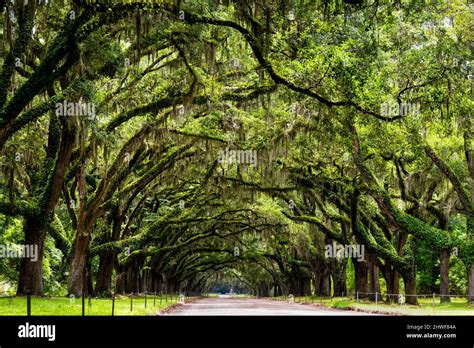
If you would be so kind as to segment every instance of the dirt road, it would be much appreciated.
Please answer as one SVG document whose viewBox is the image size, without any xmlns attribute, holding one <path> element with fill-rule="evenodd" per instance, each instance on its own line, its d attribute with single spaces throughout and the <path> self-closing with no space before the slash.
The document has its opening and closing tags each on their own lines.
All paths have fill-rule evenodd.
<svg viewBox="0 0 474 348">
<path fill-rule="evenodd" d="M 206 298 L 197 300 L 186 304 L 166 314 L 169 315 L 195 316 L 267 316 L 328 316 L 369 315 L 371 314 L 344 310 L 339 310 L 316 306 L 317 305 L 286 302 L 267 299 L 243 298 L 228 296 L 223 295 L 217 298 Z"/>
</svg>

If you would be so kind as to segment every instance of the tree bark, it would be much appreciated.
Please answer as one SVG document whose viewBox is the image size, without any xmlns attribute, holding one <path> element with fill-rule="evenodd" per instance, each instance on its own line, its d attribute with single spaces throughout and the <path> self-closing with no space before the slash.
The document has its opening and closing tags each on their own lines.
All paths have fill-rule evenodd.
<svg viewBox="0 0 474 348">
<path fill-rule="evenodd" d="M 302 287 L 301 289 L 301 293 L 303 296 L 307 296 L 311 295 L 311 279 L 309 278 L 302 278 L 302 282 L 301 283 Z"/>
<path fill-rule="evenodd" d="M 319 278 L 319 293 L 317 293 L 321 296 L 330 296 L 331 292 L 331 280 L 330 276 L 329 271 L 327 268 L 324 272 L 320 273 Z"/>
<path fill-rule="evenodd" d="M 33 295 L 43 295 L 43 290 L 42 273 L 44 249 L 44 242 L 46 234 L 43 224 L 38 218 L 27 218 L 25 224 L 25 245 L 36 247 L 36 245 L 38 253 L 36 262 L 29 258 L 23 258 L 21 259 L 19 280 L 17 292 L 18 295 L 24 295 L 29 292 Z"/>
<path fill-rule="evenodd" d="M 440 293 L 441 297 L 440 302 L 443 303 L 451 302 L 449 295 L 450 294 L 449 285 L 449 262 L 450 254 L 449 250 L 441 250 L 440 253 Z"/>
<path fill-rule="evenodd" d="M 345 258 L 341 260 L 334 259 L 332 260 L 331 273 L 333 279 L 334 287 L 334 296 L 342 296 L 342 292 L 347 296 L 346 276 L 347 260 Z"/>
<path fill-rule="evenodd" d="M 358 262 L 357 259 L 352 259 L 354 267 L 355 286 L 355 290 L 360 293 L 359 297 L 366 297 L 368 292 L 368 269 L 367 264 L 365 261 L 361 262 Z"/>
<path fill-rule="evenodd" d="M 87 258 L 87 252 L 89 241 L 89 233 L 82 233 L 78 230 L 75 243 L 74 256 L 71 264 L 68 290 L 68 294 L 73 294 L 77 296 L 82 295 L 85 282 L 84 278 Z"/>
<path fill-rule="evenodd" d="M 124 294 L 125 292 L 125 273 L 121 272 L 117 274 L 115 281 L 115 293 L 118 294 Z"/>
<path fill-rule="evenodd" d="M 379 274 L 378 266 L 373 261 L 369 261 L 369 267 L 368 265 L 369 271 L 370 285 L 369 292 L 372 293 L 380 293 L 380 289 Z"/>
<path fill-rule="evenodd" d="M 470 304 L 474 304 L 474 257 L 472 254 L 470 255 L 472 262 L 471 260 L 470 271 L 468 267 L 468 303 Z M 468 243 L 474 243 L 474 213 L 472 213 L 468 216 L 467 223 L 467 232 L 469 240 Z M 474 186 L 472 192 L 472 198 L 474 202 Z"/>
<path fill-rule="evenodd" d="M 407 275 L 403 277 L 405 288 L 405 295 L 406 293 L 405 301 L 407 304 L 416 305 L 418 304 L 417 297 L 415 296 L 408 296 L 411 295 L 416 295 L 416 279 L 417 278 L 412 275 Z"/>
<path fill-rule="evenodd" d="M 468 300 L 469 304 L 474 304 L 474 263 L 473 263 L 469 272 L 468 280 L 469 278 L 468 285 Z"/>
<path fill-rule="evenodd" d="M 385 266 L 384 274 L 384 278 L 386 282 L 386 290 L 387 294 L 390 294 L 387 299 L 388 302 L 393 302 L 395 299 L 394 295 L 400 294 L 399 293 L 399 273 L 395 270 L 389 265 Z"/>
<path fill-rule="evenodd" d="M 110 294 L 111 292 L 110 285 L 111 287 L 113 270 L 115 263 L 117 255 L 116 251 L 106 251 L 99 256 L 100 259 L 95 290 L 96 294 Z M 123 221 L 123 215 L 121 215 L 119 207 L 115 207 L 112 213 L 113 224 L 111 238 L 106 238 L 107 242 L 111 241 L 115 241 L 119 239 L 121 230 L 121 226 Z"/>
<path fill-rule="evenodd" d="M 111 289 L 110 289 L 113 270 L 114 262 L 116 257 L 115 252 L 108 251 L 104 253 L 99 256 L 99 267 L 98 271 L 97 276 L 95 291 L 97 295 L 106 294 L 111 294 Z"/>
</svg>

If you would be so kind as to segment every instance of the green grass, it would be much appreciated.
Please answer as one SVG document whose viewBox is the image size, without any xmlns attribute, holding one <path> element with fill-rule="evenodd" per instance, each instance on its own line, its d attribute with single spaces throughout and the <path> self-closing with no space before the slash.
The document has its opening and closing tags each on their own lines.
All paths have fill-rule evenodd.
<svg viewBox="0 0 474 348">
<path fill-rule="evenodd" d="M 32 297 L 31 302 L 31 316 L 82 316 L 82 298 L 72 299 L 64 297 Z M 130 312 L 130 297 L 116 297 L 114 313 L 117 316 L 134 316 L 157 315 L 159 311 L 179 302 L 176 297 L 171 301 L 169 296 L 167 300 L 163 297 L 160 304 L 160 297 L 156 296 L 156 305 L 154 306 L 153 296 L 147 297 L 147 308 L 145 308 L 145 301 L 144 297 L 133 297 L 133 310 Z M 0 298 L 0 316 L 26 316 L 27 310 L 26 297 L 15 297 L 11 298 Z M 111 316 L 112 312 L 112 300 L 108 299 L 92 298 L 89 304 L 89 299 L 85 299 L 85 316 Z"/>
<path fill-rule="evenodd" d="M 231 296 L 234 296 L 232 297 L 239 298 L 255 298 L 255 296 L 248 294 L 235 294 Z"/>
<path fill-rule="evenodd" d="M 255 298 L 255 296 L 248 294 L 233 294 L 232 297 L 237 298 Z M 210 293 L 206 295 L 206 296 L 210 298 L 217 298 L 223 295 L 229 295 L 227 294 L 214 293 Z"/>
<path fill-rule="evenodd" d="M 433 306 L 432 298 L 418 298 L 419 305 L 417 306 L 404 304 L 402 305 L 395 303 L 390 304 L 378 301 L 378 303 L 362 300 L 358 302 L 353 299 L 330 298 L 310 297 L 296 297 L 294 302 L 305 302 L 310 303 L 312 302 L 320 304 L 333 308 L 343 309 L 352 308 L 370 311 L 380 311 L 404 315 L 474 315 L 474 305 L 468 305 L 466 298 L 452 298 L 450 303 L 440 303 L 438 298 L 435 299 L 435 305 Z"/>
<path fill-rule="evenodd" d="M 216 293 L 210 293 L 206 295 L 207 297 L 211 298 L 215 298 L 219 297 L 220 294 Z"/>
</svg>

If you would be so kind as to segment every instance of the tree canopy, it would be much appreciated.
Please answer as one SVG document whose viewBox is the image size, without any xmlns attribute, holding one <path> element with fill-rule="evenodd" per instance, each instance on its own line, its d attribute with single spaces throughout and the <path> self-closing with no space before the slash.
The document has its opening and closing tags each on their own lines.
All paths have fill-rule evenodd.
<svg viewBox="0 0 474 348">
<path fill-rule="evenodd" d="M 15 285 L 19 294 L 60 292 L 69 294 L 156 291 L 162 289 L 203 291 L 220 280 L 263 296 L 282 294 L 338 294 L 352 290 L 367 293 L 385 291 L 391 294 L 441 293 L 448 302 L 450 291 L 467 295 L 474 303 L 474 128 L 472 118 L 472 5 L 465 1 L 325 1 L 281 0 L 164 1 L 8 0 L 0 2 L 0 154 L 0 242 L 39 246 L 39 260 L 0 259 L 1 278 Z M 327 257 L 325 250 L 333 244 L 365 246 L 364 260 Z M 407 297 L 407 302 L 416 303 L 416 297 Z"/>
</svg>

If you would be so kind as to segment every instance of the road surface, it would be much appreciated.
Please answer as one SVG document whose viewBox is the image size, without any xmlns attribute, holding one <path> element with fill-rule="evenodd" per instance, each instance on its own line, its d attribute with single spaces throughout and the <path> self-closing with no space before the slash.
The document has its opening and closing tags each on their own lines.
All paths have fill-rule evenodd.
<svg viewBox="0 0 474 348">
<path fill-rule="evenodd" d="M 316 315 L 325 316 L 370 315 L 372 314 L 345 310 L 339 310 L 308 304 L 295 303 L 266 299 L 242 298 L 223 295 L 217 298 L 207 298 L 199 299 L 181 306 L 167 313 L 167 315 L 196 316 L 312 316 Z"/>
</svg>

